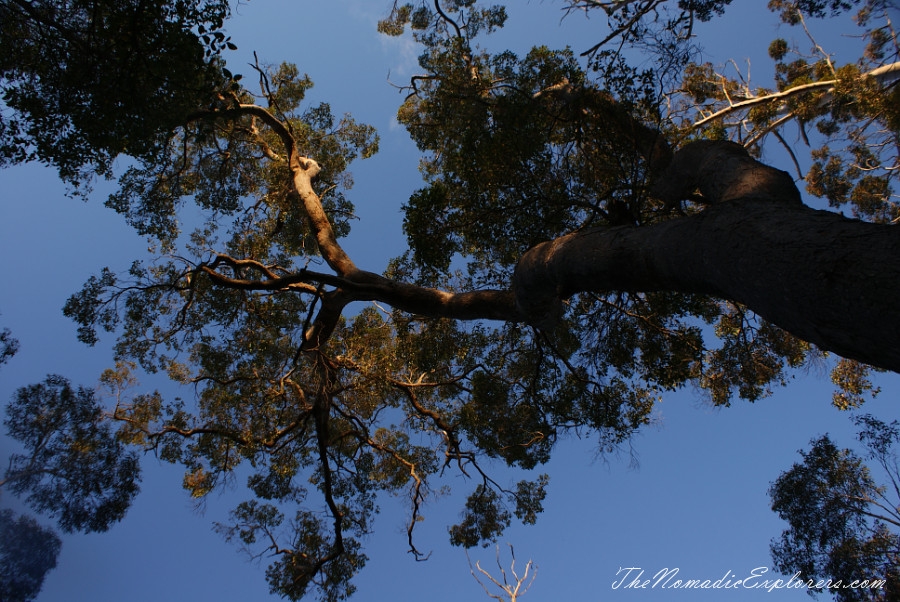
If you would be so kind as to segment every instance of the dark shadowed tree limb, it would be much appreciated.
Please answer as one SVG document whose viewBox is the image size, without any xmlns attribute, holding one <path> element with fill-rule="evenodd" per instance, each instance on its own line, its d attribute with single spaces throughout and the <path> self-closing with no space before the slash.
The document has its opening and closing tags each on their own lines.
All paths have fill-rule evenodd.
<svg viewBox="0 0 900 602">
<path fill-rule="evenodd" d="M 560 300 L 582 291 L 670 291 L 708 294 L 741 303 L 771 322 L 827 351 L 891 370 L 900 371 L 900 232 L 895 227 L 852 220 L 831 212 L 815 210 L 800 203 L 798 191 L 786 173 L 759 163 L 733 142 L 704 142 L 685 146 L 661 179 L 656 193 L 665 200 L 683 198 L 698 188 L 709 207 L 697 214 L 646 227 L 595 228 L 576 232 L 534 247 L 523 256 L 516 269 L 513 284 L 517 305 L 533 324 L 549 325 L 560 312 Z"/>
</svg>

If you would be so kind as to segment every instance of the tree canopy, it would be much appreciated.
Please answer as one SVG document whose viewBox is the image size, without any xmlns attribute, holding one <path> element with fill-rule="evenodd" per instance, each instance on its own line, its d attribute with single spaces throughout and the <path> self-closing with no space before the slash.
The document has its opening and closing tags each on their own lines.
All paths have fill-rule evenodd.
<svg viewBox="0 0 900 602">
<path fill-rule="evenodd" d="M 46 573 L 54 568 L 61 545 L 59 537 L 50 530 L 41 526 L 32 518 L 23 516 L 16 518 L 10 509 L 0 510 L 0 594 L 5 602 L 28 602 L 35 599 L 40 590 Z"/>
<path fill-rule="evenodd" d="M 848 449 L 839 449 L 827 434 L 814 440 L 809 451 L 801 452 L 804 461 L 795 464 L 775 481 L 770 490 L 773 510 L 788 522 L 789 528 L 772 544 L 773 557 L 779 569 L 788 574 L 798 572 L 818 585 L 818 592 L 826 588 L 841 602 L 869 600 L 879 601 L 895 599 L 900 581 L 900 530 L 898 476 L 898 458 L 895 446 L 900 439 L 897 421 L 887 424 L 870 415 L 864 415 L 855 419 L 867 457 L 883 475 L 887 484 L 878 484 L 870 469 L 856 453 Z M 882 588 L 841 588 L 850 576 L 878 576 L 885 581 Z"/>
<path fill-rule="evenodd" d="M 114 159 L 122 154 L 151 161 L 163 154 L 172 129 L 179 127 L 186 115 L 200 107 L 223 74 L 215 58 L 231 42 L 221 30 L 230 10 L 225 0 L 189 0 L 185 2 L 81 0 L 75 2 L 6 0 L 0 3 L 0 37 L 4 42 L 0 55 L 0 90 L 5 108 L 0 114 L 0 166 L 35 159 L 58 168 L 60 176 L 78 190 L 97 176 L 110 176 Z"/>
<path fill-rule="evenodd" d="M 422 153 L 423 186 L 403 206 L 409 250 L 378 274 L 360 269 L 342 245 L 354 218 L 350 164 L 378 152 L 375 128 L 305 100 L 312 83 L 297 65 L 253 63 L 248 81 L 225 68 L 225 3 L 71 3 L 0 1 L 0 157 L 7 163 L 37 160 L 56 167 L 76 191 L 95 175 L 119 180 L 106 203 L 148 240 L 155 255 L 120 274 L 103 267 L 64 305 L 84 343 L 95 344 L 103 331 L 115 334 L 115 364 L 101 378 L 109 404 L 58 376 L 20 390 L 7 413 L 8 432 L 28 449 L 7 472 L 7 481 L 68 528 L 101 530 L 123 515 L 137 490 L 137 458 L 127 445 L 184 467 L 184 487 L 199 500 L 242 474 L 249 496 L 217 530 L 259 555 L 275 556 L 266 574 L 272 591 L 296 600 L 315 590 L 326 600 L 344 599 L 353 592 L 352 576 L 366 564 L 361 539 L 372 530 L 379 492 L 405 493 L 409 501 L 408 546 L 418 558 L 415 530 L 422 505 L 446 472 L 459 471 L 476 479 L 459 523 L 449 528 L 451 544 L 469 547 L 496 540 L 513 519 L 534 523 L 547 493 L 548 477 L 539 473 L 507 487 L 493 478 L 484 461 L 496 459 L 529 472 L 543 464 L 566 434 L 591 432 L 602 451 L 615 449 L 646 424 L 660 395 L 694 384 L 719 405 L 761 398 L 798 368 L 830 352 L 845 356 L 834 364 L 837 405 L 858 406 L 869 391 L 869 367 L 900 371 L 899 210 L 894 191 L 900 118 L 898 49 L 887 0 L 769 2 L 782 20 L 803 28 L 808 18 L 855 10 L 867 45 L 856 63 L 839 65 L 811 38 L 812 57 L 778 39 L 768 49 L 777 69 L 777 89 L 758 88 L 696 60 L 692 29 L 728 10 L 728 0 L 620 2 L 563 0 L 561 8 L 604 15 L 609 27 L 585 51 L 536 47 L 524 55 L 486 50 L 481 41 L 506 23 L 506 8 L 469 0 L 436 0 L 386 6 L 383 34 L 412 37 L 422 54 L 397 116 Z M 784 145 L 792 171 L 802 171 L 788 129 L 812 147 L 805 191 L 828 201 L 831 211 L 804 206 L 792 174 L 760 162 L 763 143 Z M 163 373 L 192 391 L 187 400 L 133 392 L 138 372 Z M 92 476 L 79 484 L 65 474 L 70 469 Z"/>
</svg>

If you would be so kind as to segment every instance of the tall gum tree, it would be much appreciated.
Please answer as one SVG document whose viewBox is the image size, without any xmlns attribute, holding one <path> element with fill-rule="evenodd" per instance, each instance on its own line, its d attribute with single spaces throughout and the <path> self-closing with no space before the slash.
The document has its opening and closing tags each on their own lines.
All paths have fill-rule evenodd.
<svg viewBox="0 0 900 602">
<path fill-rule="evenodd" d="M 468 547 L 496 539 L 513 518 L 532 524 L 541 510 L 549 478 L 541 474 L 504 487 L 483 467 L 487 457 L 530 471 L 548 460 L 557 440 L 569 432 L 595 432 L 601 449 L 616 448 L 647 422 L 658 395 L 695 382 L 718 403 L 759 398 L 820 350 L 842 354 L 834 379 L 844 386 L 842 405 L 858 404 L 866 387 L 866 364 L 897 371 L 897 207 L 892 193 L 897 164 L 897 45 L 888 1 L 771 3 L 785 21 L 806 27 L 806 18 L 857 8 L 870 45 L 857 65 L 837 67 L 815 43 L 816 61 L 794 56 L 784 42 L 772 43 L 779 90 L 761 90 L 690 61 L 693 29 L 727 9 L 728 1 L 563 2 L 568 10 L 603 11 L 611 29 L 582 56 L 538 46 L 522 57 L 507 51 L 489 53 L 476 42 L 505 23 L 506 9 L 469 0 L 393 4 L 380 28 L 387 35 L 411 35 L 422 48 L 420 75 L 412 77 L 398 117 L 422 151 L 425 185 L 406 203 L 404 226 L 411 248 L 382 274 L 361 270 L 341 245 L 353 216 L 348 165 L 378 150 L 374 129 L 304 100 L 312 82 L 293 65 L 252 65 L 254 88 L 223 68 L 216 53 L 221 14 L 200 25 L 201 11 L 154 21 L 186 44 L 196 66 L 168 82 L 184 93 L 176 116 L 151 114 L 135 133 L 138 152 L 106 203 L 151 241 L 157 257 L 118 275 L 105 268 L 68 301 L 64 311 L 78 322 L 80 339 L 94 344 L 100 328 L 116 333 L 115 366 L 102 376 L 116 441 L 152 451 L 185 469 L 184 486 L 198 500 L 224 486 L 243 467 L 249 496 L 217 530 L 256 554 L 273 557 L 266 576 L 273 591 L 296 600 L 315 590 L 326 600 L 342 599 L 353 592 L 352 576 L 366 564 L 360 540 L 372 530 L 378 492 L 404 492 L 409 499 L 408 549 L 421 558 L 413 533 L 422 509 L 444 472 L 456 470 L 476 480 L 459 523 L 450 528 L 451 543 Z M 761 141 L 814 125 L 829 145 L 844 136 L 847 149 L 815 148 L 806 187 L 837 207 L 850 206 L 857 219 L 806 207 L 791 175 L 756 160 Z M 65 161 L 71 150 L 24 110 L 18 131 L 6 139 L 7 160 Z M 194 391 L 189 401 L 133 392 L 133 371 L 163 372 Z M 110 156 L 130 152 L 103 128 L 86 142 L 98 147 L 93 170 L 107 175 Z M 30 14 L 32 4 L 10 1 L 0 6 L 36 28 L 3 30 L 41 40 L 48 13 Z M 96 128 L 115 106 L 85 104 L 67 132 Z M 28 90 L 21 71 L 3 71 L 4 91 Z M 199 224 L 189 233 L 180 231 L 187 202 L 196 204 Z M 90 428 L 62 436 L 90 449 Z M 90 523 L 92 507 L 65 501 Z M 213 88 L 193 87 L 196 72 L 212 79 Z M 643 51 L 642 70 L 629 65 L 632 49 Z M 21 483 L 27 475 L 10 470 L 4 481 Z"/>
</svg>

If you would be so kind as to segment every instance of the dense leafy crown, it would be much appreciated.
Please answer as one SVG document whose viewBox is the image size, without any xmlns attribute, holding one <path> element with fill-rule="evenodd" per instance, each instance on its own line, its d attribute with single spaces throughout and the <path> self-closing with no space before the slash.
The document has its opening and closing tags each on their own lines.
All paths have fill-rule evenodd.
<svg viewBox="0 0 900 602">
<path fill-rule="evenodd" d="M 3 600 L 11 602 L 29 602 L 35 599 L 40 591 L 46 573 L 55 567 L 57 556 L 61 547 L 61 539 L 50 529 L 42 527 L 32 517 L 15 517 L 11 509 L 0 510 L 0 594 Z"/>
<path fill-rule="evenodd" d="M 107 203 L 153 242 L 157 256 L 119 275 L 105 269 L 65 304 L 85 343 L 95 343 L 98 328 L 117 333 L 116 366 L 102 377 L 114 403 L 106 412 L 117 432 L 98 425 L 92 397 L 57 378 L 21 393 L 18 403 L 59 409 L 61 399 L 75 399 L 64 456 L 77 463 L 79 445 L 136 446 L 185 467 L 184 487 L 201 499 L 244 470 L 249 498 L 219 530 L 257 554 L 274 553 L 267 575 L 273 591 L 297 600 L 313 589 L 330 601 L 352 594 L 351 576 L 366 563 L 359 539 L 371 531 L 379 492 L 405 493 L 410 501 L 409 546 L 418 556 L 413 530 L 442 473 L 459 470 L 475 481 L 460 522 L 449 530 L 452 543 L 468 547 L 496 539 L 513 518 L 534 523 L 545 494 L 547 476 L 531 473 L 513 486 L 497 482 L 488 469 L 492 458 L 530 472 L 546 461 L 560 436 L 590 432 L 604 451 L 622 444 L 651 418 L 654 403 L 663 392 L 698 384 L 719 404 L 762 397 L 816 350 L 733 303 L 700 295 L 615 291 L 575 295 L 554 331 L 523 325 L 504 291 L 517 260 L 533 244 L 590 226 L 646 226 L 703 210 L 703 198 L 664 203 L 649 191 L 676 146 L 695 138 L 734 139 L 755 150 L 767 138 L 783 141 L 786 126 L 821 132 L 807 180 L 809 190 L 870 220 L 893 221 L 900 213 L 892 195 L 900 112 L 896 89 L 882 76 L 897 57 L 896 37 L 879 22 L 887 2 L 771 2 L 789 23 L 859 5 L 869 46 L 858 64 L 836 65 L 817 45 L 812 62 L 777 40 L 770 51 L 777 64 L 778 90 L 764 90 L 691 62 L 693 27 L 725 11 L 729 1 L 565 2 L 567 10 L 605 11 L 612 34 L 580 57 L 568 49 L 534 48 L 524 56 L 480 48 L 477 41 L 505 23 L 506 9 L 469 0 L 395 3 L 379 29 L 398 36 L 409 30 L 422 49 L 420 75 L 413 78 L 398 117 L 422 152 L 425 184 L 404 207 L 410 250 L 381 276 L 359 270 L 339 245 L 353 217 L 349 164 L 378 150 L 374 129 L 304 100 L 312 82 L 293 65 L 253 65 L 259 88 L 246 87 L 217 60 L 224 6 L 216 3 L 140 3 L 146 13 L 127 3 L 29 3 L 0 1 L 0 63 L 6 106 L 0 136 L 5 161 L 35 158 L 55 164 L 71 180 L 88 168 L 107 174 L 111 158 L 122 152 L 135 158 Z M 103 528 L 136 492 L 136 470 L 128 465 L 115 471 L 125 489 L 109 510 L 72 514 L 55 500 L 37 505 L 67 518 L 64 526 Z M 140 59 L 110 54 L 92 32 L 101 21 L 78 18 L 91 7 L 138 39 Z M 187 400 L 132 394 L 130 384 L 137 369 L 165 373 L 192 392 Z M 842 361 L 834 377 L 845 386 L 843 405 L 858 404 L 866 391 L 866 367 Z M 24 443 L 42 427 L 14 410 L 11 423 Z M 85 65 L 69 65 L 59 58 L 88 43 Z M 635 46 L 656 63 L 628 63 Z M 162 82 L 144 78 L 162 71 L 173 74 Z M 83 68 L 105 74 L 93 80 Z"/>
<path fill-rule="evenodd" d="M 109 176 L 113 159 L 123 152 L 134 157 L 150 157 L 164 151 L 164 140 L 210 95 L 213 82 L 222 75 L 215 67 L 217 53 L 231 43 L 221 30 L 230 10 L 226 0 L 151 1 L 123 0 L 3 0 L 0 5 L 0 90 L 4 107 L 0 115 L 0 165 L 34 158 L 57 167 L 63 179 L 74 185 L 84 184 L 97 175 Z"/>
<path fill-rule="evenodd" d="M 900 440 L 900 426 L 896 421 L 887 424 L 868 414 L 854 418 L 865 455 L 877 472 L 881 472 L 890 484 L 878 485 L 871 469 L 854 451 L 837 447 L 827 434 L 814 440 L 809 451 L 801 452 L 803 461 L 795 464 L 775 481 L 769 491 L 773 509 L 789 526 L 772 545 L 773 557 L 778 568 L 786 574 L 799 573 L 815 583 L 835 583 L 853 574 L 884 578 L 883 588 L 833 588 L 832 593 L 839 602 L 880 602 L 895 599 L 900 591 L 900 518 L 898 511 L 900 492 L 897 487 L 898 465 L 897 444 Z"/>
</svg>

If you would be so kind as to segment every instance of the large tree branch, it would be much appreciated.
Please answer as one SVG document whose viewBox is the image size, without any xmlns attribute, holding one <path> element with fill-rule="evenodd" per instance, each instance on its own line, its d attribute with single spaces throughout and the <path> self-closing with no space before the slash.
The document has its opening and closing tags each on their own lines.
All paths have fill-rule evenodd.
<svg viewBox="0 0 900 602">
<path fill-rule="evenodd" d="M 461 292 L 457 293 L 395 281 L 374 273 L 360 270 L 343 277 L 302 269 L 290 275 L 260 279 L 249 279 L 226 276 L 209 266 L 201 266 L 200 271 L 207 275 L 216 285 L 229 288 L 266 291 L 293 290 L 308 293 L 316 293 L 317 289 L 312 282 L 336 287 L 344 305 L 354 301 L 379 301 L 406 312 L 431 317 L 443 317 L 462 320 L 488 319 L 508 321 L 523 321 L 509 290 L 488 290 Z"/>
<path fill-rule="evenodd" d="M 316 194 L 312 186 L 312 180 L 320 170 L 319 166 L 314 160 L 301 158 L 290 163 L 293 186 L 300 198 L 309 220 L 311 228 L 314 233 L 321 256 L 329 266 L 339 275 L 347 275 L 357 271 L 357 267 L 339 244 L 330 221 L 322 205 L 320 197 Z"/>
<path fill-rule="evenodd" d="M 740 145 L 726 142 L 697 141 L 683 148 L 656 179 L 654 194 L 670 204 L 699 192 L 709 208 L 698 214 L 647 227 L 596 228 L 577 232 L 534 247 L 523 256 L 516 269 L 511 291 L 496 290 L 454 293 L 402 283 L 357 268 L 341 248 L 311 182 L 319 167 L 314 161 L 296 156 L 293 138 L 287 128 L 267 110 L 250 104 L 232 110 L 257 116 L 273 128 L 287 148 L 294 187 L 302 201 L 325 261 L 337 274 L 327 277 L 306 272 L 260 281 L 241 280 L 206 270 L 220 286 L 278 289 L 296 285 L 311 293 L 310 280 L 337 287 L 322 298 L 322 309 L 308 331 L 303 349 L 315 350 L 328 339 L 344 306 L 351 301 L 375 300 L 414 314 L 455 319 L 491 319 L 549 325 L 561 315 L 561 300 L 581 291 L 669 291 L 709 294 L 741 303 L 771 322 L 824 349 L 888 369 L 900 370 L 900 311 L 893 301 L 900 296 L 900 232 L 889 226 L 869 224 L 803 206 L 791 176 L 753 160 Z M 668 160 L 668 152 L 652 164 L 655 172 Z M 659 143 L 642 145 L 651 156 Z"/>
<path fill-rule="evenodd" d="M 900 372 L 900 231 L 896 227 L 851 220 L 831 212 L 814 210 L 798 202 L 799 195 L 788 174 L 757 162 L 735 144 L 724 142 L 693 143 L 678 153 L 669 170 L 659 180 L 659 196 L 673 199 L 699 188 L 710 206 L 698 214 L 646 227 L 595 228 L 574 233 L 533 247 L 521 258 L 514 275 L 513 288 L 520 311 L 534 324 L 549 325 L 560 312 L 560 300 L 582 291 L 670 291 L 708 294 L 742 303 L 762 317 L 821 348 L 880 367 Z"/>
<path fill-rule="evenodd" d="M 472 291 L 456 293 L 399 282 L 384 277 L 373 273 L 360 271 L 352 279 L 354 286 L 349 292 L 354 300 L 368 300 L 381 301 L 405 312 L 431 317 L 442 317 L 463 320 L 487 319 L 517 322 L 523 321 L 510 290 L 490 290 Z"/>
</svg>

